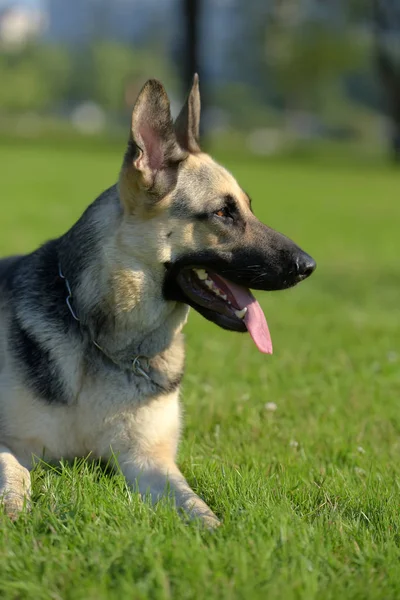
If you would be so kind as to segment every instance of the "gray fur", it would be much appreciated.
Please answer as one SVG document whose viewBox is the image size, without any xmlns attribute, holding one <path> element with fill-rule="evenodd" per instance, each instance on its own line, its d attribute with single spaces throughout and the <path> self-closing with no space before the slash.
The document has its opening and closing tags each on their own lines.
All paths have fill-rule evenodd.
<svg viewBox="0 0 400 600">
<path fill-rule="evenodd" d="M 183 330 L 191 301 L 177 284 L 177 273 L 191 264 L 205 264 L 243 285 L 254 282 L 259 289 L 275 289 L 293 285 L 297 280 L 293 270 L 303 254 L 291 241 L 261 224 L 250 211 L 248 199 L 230 173 L 197 149 L 199 97 L 196 81 L 175 133 L 166 92 L 154 79 L 144 86 L 133 112 L 131 133 L 118 183 L 102 193 L 68 232 L 27 255 L 0 260 L 0 495 L 10 516 L 16 516 L 29 496 L 29 472 L 33 456 L 43 456 L 49 461 L 88 455 L 109 460 L 116 456 L 129 484 L 156 501 L 166 493 L 192 517 L 199 518 L 208 528 L 218 524 L 218 519 L 189 486 L 174 462 L 181 429 L 179 391 L 184 365 Z M 244 331 L 242 322 L 233 326 L 223 320 L 218 311 L 195 309 L 227 329 Z M 221 207 L 230 213 L 229 219 L 220 219 Z"/>
</svg>

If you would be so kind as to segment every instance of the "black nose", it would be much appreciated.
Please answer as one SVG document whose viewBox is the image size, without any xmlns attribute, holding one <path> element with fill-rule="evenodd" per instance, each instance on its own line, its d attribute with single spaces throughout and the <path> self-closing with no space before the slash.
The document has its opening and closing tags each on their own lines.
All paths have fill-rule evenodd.
<svg viewBox="0 0 400 600">
<path fill-rule="evenodd" d="M 296 268 L 296 273 L 299 281 L 305 279 L 311 275 L 314 271 L 316 267 L 316 263 L 312 257 L 305 253 L 301 253 L 301 254 L 297 256 L 295 260 Z"/>
</svg>

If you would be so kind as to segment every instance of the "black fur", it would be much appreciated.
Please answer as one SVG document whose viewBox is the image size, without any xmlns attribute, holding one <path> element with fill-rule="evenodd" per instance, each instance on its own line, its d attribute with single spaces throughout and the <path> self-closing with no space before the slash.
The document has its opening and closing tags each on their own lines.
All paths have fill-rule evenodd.
<svg viewBox="0 0 400 600">
<path fill-rule="evenodd" d="M 239 285 L 252 289 L 270 291 L 289 288 L 310 275 L 315 268 L 315 262 L 293 242 L 283 235 L 262 224 L 252 217 L 252 221 L 241 236 L 239 233 L 241 228 L 235 226 L 232 218 L 220 219 L 233 223 L 225 226 L 227 230 L 236 231 L 237 244 L 234 251 L 220 247 L 211 248 L 197 252 L 192 252 L 182 256 L 172 263 L 167 263 L 163 289 L 164 299 L 182 302 L 190 305 L 202 315 L 225 329 L 245 332 L 246 328 L 242 321 L 228 316 L 203 305 L 193 291 L 193 286 L 188 287 L 186 273 L 194 267 L 209 270 Z M 225 199 L 229 210 L 235 211 L 234 199 L 230 197 Z"/>
<path fill-rule="evenodd" d="M 215 206 L 215 200 L 213 197 L 213 208 L 205 206 L 205 210 L 199 211 L 193 210 L 191 207 L 192 202 L 190 196 L 186 195 L 181 191 L 175 195 L 171 210 L 171 216 L 180 219 L 187 221 L 192 220 L 203 221 L 207 221 L 215 218 L 215 210 L 226 209 L 231 218 L 226 220 L 224 224 L 227 226 L 231 225 L 234 226 L 239 234 L 243 235 L 246 227 L 246 223 L 238 207 L 237 201 L 230 195 L 222 196 L 219 205 Z M 219 224 L 222 225 L 222 218 Z"/>
<path fill-rule="evenodd" d="M 101 205 L 109 203 L 115 203 L 117 208 L 122 216 L 122 209 L 118 201 L 116 204 L 114 200 L 117 196 L 116 189 L 116 184 L 105 191 L 88 207 L 75 225 L 64 235 L 60 238 L 58 246 L 58 259 L 61 264 L 63 273 L 73 288 L 78 284 L 79 278 L 87 267 L 89 263 L 98 252 L 102 239 L 94 225 L 96 212 Z"/>
<path fill-rule="evenodd" d="M 18 263 L 23 256 L 19 255 L 17 256 L 13 256 L 5 258 L 0 260 L 0 287 L 6 288 L 10 286 L 10 281 L 12 278 Z"/>
<path fill-rule="evenodd" d="M 12 322 L 10 335 L 12 344 L 12 351 L 15 358 L 24 378 L 25 384 L 34 391 L 36 395 L 50 404 L 68 404 L 71 399 L 68 395 L 67 390 L 56 362 L 52 358 L 50 352 L 43 348 L 35 338 L 33 333 L 27 331 L 19 322 L 15 316 Z"/>
<path fill-rule="evenodd" d="M 49 242 L 30 255 L 2 260 L 0 269 L 2 288 L 12 300 L 13 310 L 10 332 L 10 351 L 27 385 L 42 399 L 51 404 L 56 403 L 66 404 L 69 400 L 61 374 L 56 362 L 49 351 L 38 342 L 36 328 L 40 326 L 54 328 L 54 333 L 65 333 L 73 327 L 68 309 L 65 303 L 65 285 L 58 275 L 58 240 Z"/>
<path fill-rule="evenodd" d="M 171 375 L 171 380 L 166 380 L 165 373 L 152 366 L 149 371 L 151 382 L 129 371 L 129 358 L 135 356 L 134 349 L 127 348 L 123 353 L 127 359 L 124 367 L 117 365 L 92 343 L 100 333 L 113 330 L 113 314 L 104 306 L 95 302 L 89 313 L 85 313 L 73 297 L 72 303 L 79 317 L 84 317 L 79 323 L 74 319 L 66 303 L 68 292 L 65 279 L 60 276 L 60 265 L 63 275 L 67 277 L 73 292 L 86 268 L 98 257 L 101 235 L 94 225 L 96 221 L 94 213 L 103 202 L 114 202 L 117 197 L 114 186 L 99 197 L 85 212 L 77 223 L 61 238 L 48 242 L 30 255 L 6 258 L 0 261 L 0 285 L 4 297 L 12 299 L 12 312 L 9 332 L 10 352 L 27 386 L 41 399 L 49 404 L 65 405 L 73 401 L 72 392 L 51 349 L 40 341 L 41 328 L 46 328 L 54 338 L 68 336 L 71 342 L 76 335 L 82 345 L 86 370 L 118 373 L 132 379 L 132 386 L 142 390 L 147 395 L 172 392 L 179 386 L 183 373 L 179 372 Z"/>
<path fill-rule="evenodd" d="M 65 282 L 59 275 L 60 259 L 64 262 L 62 268 L 67 268 L 73 284 L 77 283 L 77 278 L 87 264 L 88 258 L 95 256 L 96 248 L 88 226 L 95 204 L 104 201 L 104 193 L 86 212 L 74 227 L 60 239 L 48 242 L 34 252 L 26 256 L 3 259 L 0 263 L 0 284 L 4 293 L 12 300 L 13 312 L 10 330 L 10 350 L 27 386 L 40 398 L 50 404 L 68 404 L 71 400 L 68 383 L 64 381 L 59 367 L 51 351 L 39 342 L 38 336 L 42 326 L 54 332 L 54 338 L 58 335 L 78 336 L 83 339 L 82 332 L 79 325 L 73 318 L 66 303 L 67 292 Z"/>
<path fill-rule="evenodd" d="M 14 303 L 20 313 L 29 312 L 35 313 L 37 317 L 57 328 L 57 332 L 65 334 L 71 327 L 71 316 L 65 301 L 66 297 L 65 283 L 59 276 L 59 240 L 54 240 L 45 244 L 35 252 L 23 258 L 18 265 L 12 281 L 12 291 Z"/>
</svg>

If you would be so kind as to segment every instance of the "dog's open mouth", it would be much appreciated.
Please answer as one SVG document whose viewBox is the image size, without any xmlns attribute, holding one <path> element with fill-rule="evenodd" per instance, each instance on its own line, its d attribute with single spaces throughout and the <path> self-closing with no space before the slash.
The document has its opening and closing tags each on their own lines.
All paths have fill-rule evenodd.
<svg viewBox="0 0 400 600">
<path fill-rule="evenodd" d="M 202 268 L 192 268 L 186 267 L 179 272 L 176 279 L 179 286 L 190 301 L 190 304 L 204 313 L 204 309 L 209 313 L 217 313 L 226 328 L 238 331 L 248 331 L 259 350 L 264 353 L 272 354 L 272 342 L 267 322 L 261 307 L 249 289 L 245 288 L 225 279 L 209 270 Z"/>
</svg>

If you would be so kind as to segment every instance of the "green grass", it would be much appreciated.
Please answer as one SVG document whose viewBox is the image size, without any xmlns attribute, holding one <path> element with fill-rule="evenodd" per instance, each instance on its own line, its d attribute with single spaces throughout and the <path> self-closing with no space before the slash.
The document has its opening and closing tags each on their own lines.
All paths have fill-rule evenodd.
<svg viewBox="0 0 400 600">
<path fill-rule="evenodd" d="M 187 330 L 188 363 L 183 389 L 186 422 L 178 462 L 193 487 L 225 522 L 213 535 L 181 522 L 167 503 L 151 508 L 129 491 L 120 476 L 103 473 L 98 467 L 82 462 L 53 469 L 40 466 L 34 473 L 34 508 L 13 524 L 3 517 L 0 526 L 0 598 L 68 600 L 115 598 L 229 599 L 389 599 L 400 598 L 400 347 L 399 270 L 400 174 L 385 167 L 317 166 L 308 163 L 239 161 L 228 164 L 253 198 L 255 211 L 263 220 L 292 237 L 316 258 L 319 267 L 311 279 L 291 291 L 260 295 L 270 325 L 275 351 L 272 357 L 260 355 L 248 337 L 224 332 L 192 313 Z M 115 179 L 123 151 L 37 146 L 0 146 L 2 200 L 0 250 L 3 254 L 28 250 L 69 227 L 92 198 Z M 276 403 L 276 411 L 265 409 L 268 402 Z"/>
</svg>

